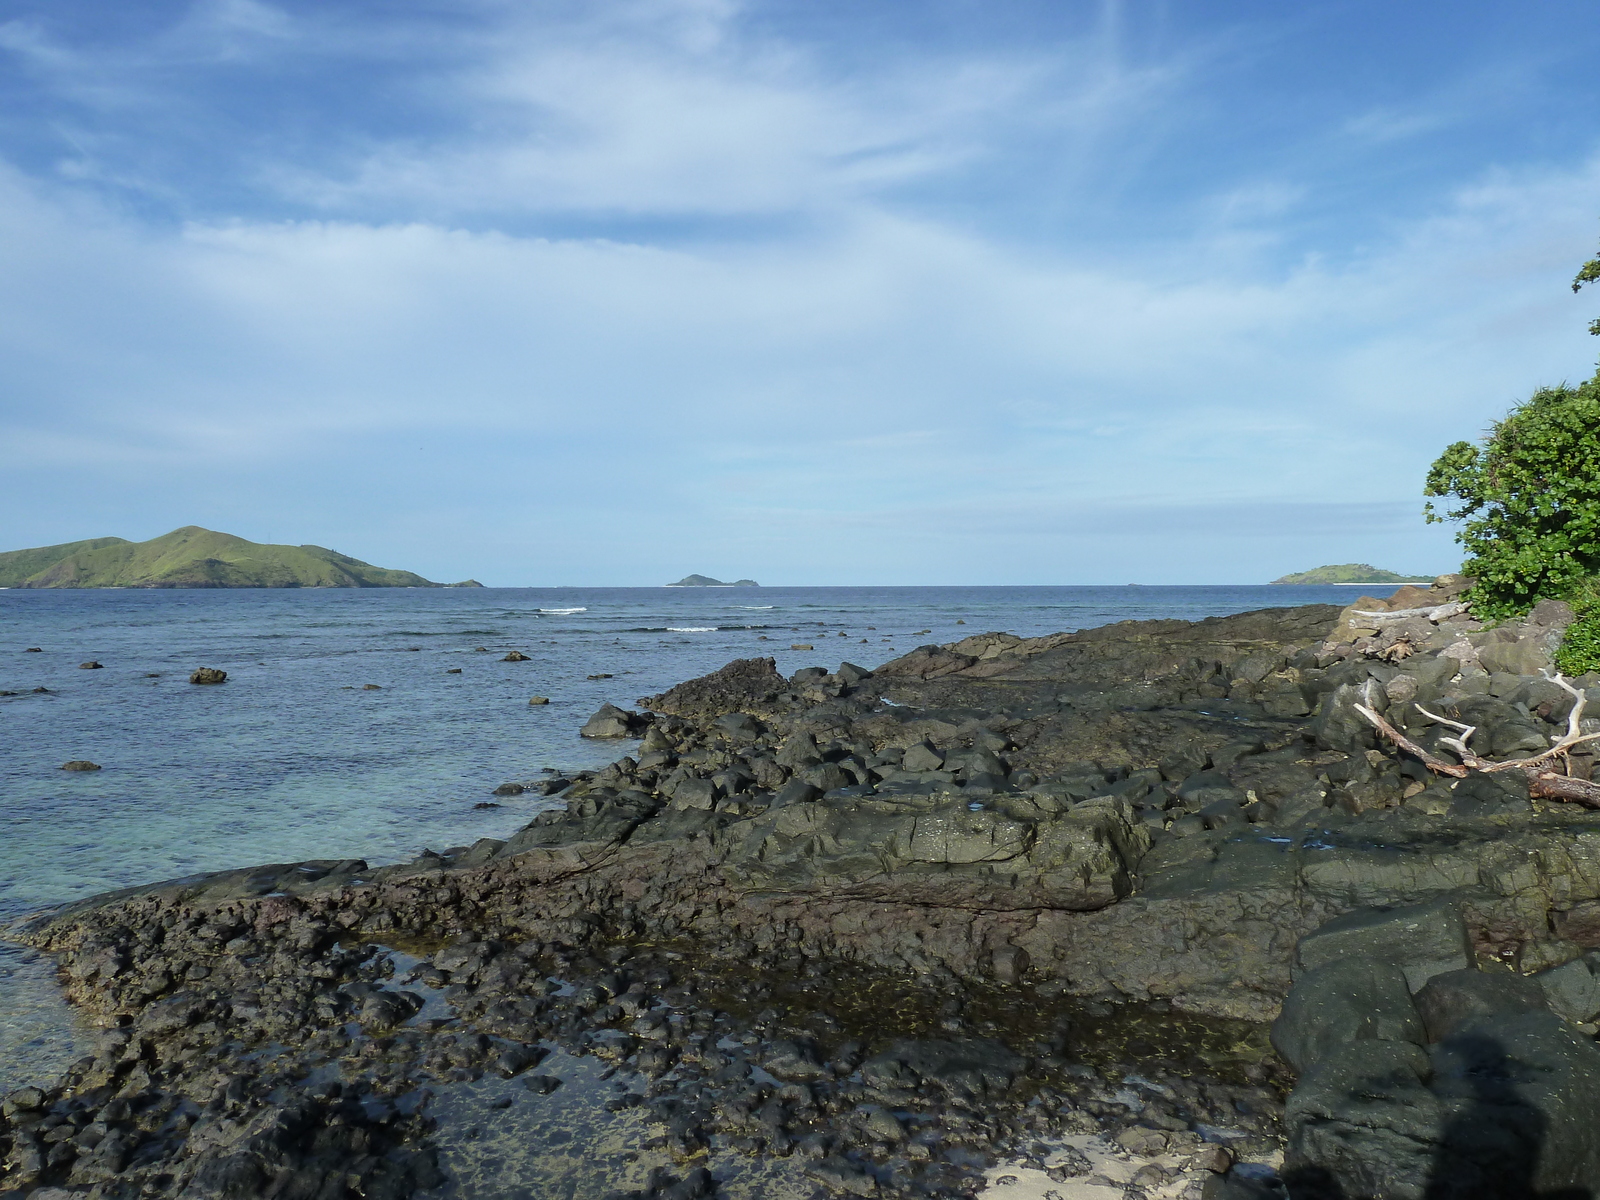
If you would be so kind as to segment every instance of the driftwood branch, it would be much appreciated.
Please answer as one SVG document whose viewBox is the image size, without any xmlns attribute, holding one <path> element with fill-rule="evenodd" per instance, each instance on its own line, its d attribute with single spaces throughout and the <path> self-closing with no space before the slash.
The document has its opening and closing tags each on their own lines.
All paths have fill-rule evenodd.
<svg viewBox="0 0 1600 1200">
<path fill-rule="evenodd" d="M 1433 772 L 1463 779 L 1468 773 L 1468 767 L 1449 763 L 1436 757 L 1402 734 L 1381 716 L 1365 705 L 1355 704 L 1354 708 L 1377 729 L 1380 734 L 1408 753 L 1419 759 Z"/>
<path fill-rule="evenodd" d="M 1476 731 L 1476 727 L 1452 720 L 1431 712 L 1418 704 L 1413 706 L 1425 716 L 1436 722 L 1458 730 L 1458 737 L 1440 739 L 1441 744 L 1448 747 L 1456 752 L 1465 766 L 1471 769 L 1484 770 L 1491 764 L 1477 756 L 1470 748 L 1469 743 Z"/>
<path fill-rule="evenodd" d="M 1397 610 L 1382 610 L 1378 611 L 1352 610 L 1352 615 L 1368 618 L 1377 623 L 1400 620 L 1421 616 L 1434 623 L 1468 612 L 1468 605 L 1456 602 L 1443 605 Z"/>
<path fill-rule="evenodd" d="M 1529 789 L 1531 797 L 1550 799 L 1579 803 L 1592 808 L 1600 808 L 1600 784 L 1550 772 L 1542 772 L 1530 776 Z"/>
<path fill-rule="evenodd" d="M 1452 764 L 1436 757 L 1405 736 L 1371 708 L 1358 704 L 1353 706 L 1381 735 L 1437 773 L 1463 779 L 1470 771 L 1493 774 L 1517 769 L 1528 777 L 1530 796 L 1576 802 L 1600 809 L 1600 784 L 1574 778 L 1546 769 L 1552 760 L 1564 756 L 1575 746 L 1600 739 L 1600 733 L 1582 734 L 1581 726 L 1587 695 L 1558 673 L 1541 673 L 1574 698 L 1567 718 L 1567 730 L 1548 750 L 1528 757 L 1497 762 L 1482 758 L 1469 745 L 1477 727 L 1433 713 L 1418 704 L 1413 705 L 1423 716 L 1458 732 L 1458 736 L 1440 739 L 1441 744 L 1456 752 L 1461 759 L 1461 764 Z"/>
</svg>

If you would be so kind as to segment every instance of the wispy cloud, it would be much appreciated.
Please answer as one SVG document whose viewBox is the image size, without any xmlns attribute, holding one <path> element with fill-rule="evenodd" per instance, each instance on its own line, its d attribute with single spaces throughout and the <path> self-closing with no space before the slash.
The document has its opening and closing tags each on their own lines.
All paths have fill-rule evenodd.
<svg viewBox="0 0 1600 1200">
<path fill-rule="evenodd" d="M 0 435 L 34 481 L 70 479 L 72 537 L 136 510 L 152 528 L 248 515 L 252 504 L 344 523 L 303 537 L 373 546 L 440 576 L 478 575 L 493 546 L 560 534 L 566 579 L 652 580 L 685 545 L 735 547 L 758 578 L 845 581 L 841 543 L 881 581 L 912 582 L 979 562 L 970 579 L 1247 578 L 1386 548 L 1401 568 L 1449 566 L 1443 534 L 1408 524 L 1428 459 L 1540 382 L 1585 371 L 1591 351 L 1564 280 L 1590 243 L 1600 166 L 1592 151 L 1443 175 L 1382 223 L 1306 239 L 1327 204 L 1328 176 L 1265 150 L 1209 167 L 1181 143 L 1200 101 L 1219 102 L 1226 32 L 1135 51 L 1112 16 L 1040 43 L 878 45 L 867 59 L 756 21 L 757 7 L 712 0 L 425 11 L 375 23 L 359 9 L 219 0 L 122 40 L 70 35 L 40 16 L 0 26 L 0 48 L 33 74 L 34 143 L 0 117 L 0 363 Z M 1407 114 L 1435 111 L 1416 103 L 1353 105 L 1323 132 L 1330 155 L 1427 138 L 1450 122 L 1404 129 Z M 482 527 L 417 553 L 401 543 L 445 495 Z M 44 155 L 46 114 L 73 149 Z"/>
</svg>

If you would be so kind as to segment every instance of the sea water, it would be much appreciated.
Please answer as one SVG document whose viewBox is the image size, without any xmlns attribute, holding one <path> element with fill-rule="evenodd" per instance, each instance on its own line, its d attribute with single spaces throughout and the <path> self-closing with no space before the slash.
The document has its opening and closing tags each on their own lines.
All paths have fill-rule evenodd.
<svg viewBox="0 0 1600 1200">
<path fill-rule="evenodd" d="M 1132 619 L 1204 617 L 1280 605 L 1350 602 L 1352 589 L 1339 587 L 1086 587 L 217 590 L 0 590 L 0 693 L 0 753 L 0 920 L 111 889 L 230 867 L 315 858 L 363 858 L 376 865 L 514 832 L 551 800 L 491 796 L 499 783 L 537 779 L 541 770 L 598 767 L 625 752 L 618 743 L 584 741 L 577 729 L 605 701 L 623 706 L 739 658 L 771 655 L 782 672 L 849 661 L 870 669 L 917 646 L 995 629 L 1031 637 Z M 70 1062 L 74 1035 L 46 960 L 0 946 L 0 1091 Z M 200 687 L 187 681 L 198 666 L 226 670 L 227 683 Z M 92 760 L 99 771 L 63 772 L 69 760 Z M 528 661 L 501 661 L 513 649 Z"/>
</svg>

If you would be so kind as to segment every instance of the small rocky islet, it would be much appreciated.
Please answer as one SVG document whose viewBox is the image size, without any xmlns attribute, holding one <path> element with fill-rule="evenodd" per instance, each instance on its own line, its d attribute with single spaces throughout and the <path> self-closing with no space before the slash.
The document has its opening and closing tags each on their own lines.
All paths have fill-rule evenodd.
<svg viewBox="0 0 1600 1200">
<path fill-rule="evenodd" d="M 1458 599 L 1469 581 L 1448 577 L 1383 600 L 1275 609 L 1199 621 L 1138 621 L 1031 640 L 994 632 L 920 649 L 873 670 L 810 668 L 784 678 L 769 659 L 749 659 L 590 720 L 585 735 L 639 741 L 604 770 L 526 781 L 555 804 L 506 841 L 488 839 L 375 870 L 360 861 L 274 864 L 113 893 L 19 921 L 8 936 L 55 955 L 68 996 L 101 1033 L 60 1079 L 12 1092 L 0 1106 L 1 1196 L 35 1197 L 770 1196 L 966 1197 L 988 1184 L 1018 1196 L 1160 1198 L 1512 1196 L 1600 1186 L 1600 1150 L 1587 1127 L 1599 1101 L 1600 814 L 1583 804 L 1533 797 L 1521 771 L 1445 776 L 1379 737 L 1363 707 L 1440 760 L 1467 723 L 1477 752 L 1500 760 L 1538 755 L 1567 732 L 1600 729 L 1572 708 L 1600 699 L 1600 678 L 1563 687 L 1547 673 L 1571 610 L 1544 603 L 1525 620 L 1485 628 Z M 575 1133 L 538 1124 L 551 1105 L 590 1103 Z M 1594 774 L 1591 741 L 1565 756 L 1573 779 Z"/>
</svg>

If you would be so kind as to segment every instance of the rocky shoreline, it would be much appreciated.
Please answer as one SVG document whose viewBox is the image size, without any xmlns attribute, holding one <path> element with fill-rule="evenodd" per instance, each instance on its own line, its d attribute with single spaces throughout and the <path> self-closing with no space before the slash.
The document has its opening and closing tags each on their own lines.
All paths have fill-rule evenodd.
<svg viewBox="0 0 1600 1200">
<path fill-rule="evenodd" d="M 1531 982 L 1580 1055 L 1594 1050 L 1587 953 L 1600 945 L 1600 812 L 1530 796 L 1520 775 L 1442 777 L 1380 739 L 1357 705 L 1379 712 L 1431 755 L 1453 734 L 1414 706 L 1476 725 L 1479 752 L 1501 759 L 1549 748 L 1574 700 L 1542 675 L 1571 611 L 1544 604 L 1525 621 L 1487 630 L 1457 601 L 1466 581 L 1450 577 L 1382 601 L 1268 610 L 1196 622 L 1146 620 L 1032 640 L 991 633 L 920 649 L 881 667 L 776 673 L 770 659 L 750 659 L 590 720 L 586 735 L 639 740 L 605 770 L 517 782 L 560 800 L 517 834 L 373 870 L 358 861 L 279 864 L 114 893 L 19 922 L 7 935 L 57 956 L 69 997 L 103 1032 L 94 1051 L 52 1084 L 13 1092 L 0 1107 L 1 1196 L 320 1197 L 497 1194 L 462 1179 L 498 1127 L 562 1092 L 543 1061 L 568 1054 L 606 1063 L 604 1110 L 637 1132 L 597 1177 L 547 1194 L 969 1196 L 987 1181 L 1064 1198 L 1283 1195 L 1361 1195 L 1371 1184 L 1335 1152 L 1345 1129 L 1389 1129 L 1399 1117 L 1342 1102 L 1369 1085 L 1319 1052 L 1273 1053 L 1266 1031 L 1294 989 L 1293 1012 L 1331 1012 L 1297 945 L 1353 911 L 1432 904 L 1461 926 L 1462 961 L 1445 968 Z M 1297 1047 L 1394 1038 L 1300 1017 Z M 1419 997 L 1435 978 L 1379 937 L 1360 953 L 1396 965 Z M 1462 1023 L 1412 1027 L 1398 1017 L 1402 1041 L 1427 1059 Z M 1414 1155 L 1382 1186 L 1421 1197 L 1428 1172 Z M 1433 1105 L 1434 1143 L 1448 1146 L 1449 1096 Z M 1591 776 L 1591 742 L 1568 756 L 1574 776 Z M 751 1162 L 771 1169 L 754 1191 L 737 1180 Z"/>
</svg>

